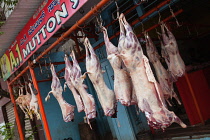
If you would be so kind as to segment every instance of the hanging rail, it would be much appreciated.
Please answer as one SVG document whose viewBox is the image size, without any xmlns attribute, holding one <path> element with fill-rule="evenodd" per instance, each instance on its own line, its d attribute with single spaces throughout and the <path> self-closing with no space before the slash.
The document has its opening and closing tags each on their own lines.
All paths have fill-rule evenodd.
<svg viewBox="0 0 210 140">
<path fill-rule="evenodd" d="M 171 0 L 167 0 L 163 2 L 158 5 L 143 15 L 141 16 L 136 20 L 131 23 L 131 27 L 132 26 L 136 24 L 149 16 L 153 13 L 159 10 L 159 9 L 167 4 L 168 4 L 172 1 Z M 127 14 L 138 6 L 140 5 L 135 5 L 129 9 L 124 13 Z M 111 40 L 118 36 L 121 33 L 119 32 L 116 33 L 108 39 L 110 39 Z M 99 48 L 104 45 L 104 42 L 101 43 L 95 47 L 94 46 L 94 50 L 95 50 Z M 117 21 L 119 20 L 115 20 L 113 21 L 104 27 L 106 27 L 106 28 L 110 26 L 116 22 Z M 157 24 L 153 26 L 146 30 L 149 31 L 159 26 L 158 24 Z M 49 79 L 40 80 L 37 82 L 43 82 L 50 81 L 51 79 L 51 78 Z M 183 12 L 183 10 L 181 10 L 177 11 L 175 14 L 174 12 L 175 16 Z M 169 16 L 169 17 L 163 20 L 165 22 L 172 18 L 173 18 L 173 16 Z M 62 69 L 58 72 L 57 73 L 59 74 L 65 70 L 65 68 Z M 85 58 L 85 55 L 84 55 L 80 57 L 79 60 L 81 60 Z M 140 34 L 136 36 L 138 37 L 142 35 L 140 35 Z"/>
<path fill-rule="evenodd" d="M 160 25 L 158 24 L 156 24 L 151 27 L 145 30 L 146 31 L 148 32 L 154 29 Z M 174 17 L 172 15 L 168 17 L 161 21 L 166 22 L 172 18 Z M 117 33 L 109 38 L 111 40 L 118 36 L 120 33 L 121 32 L 117 32 Z M 176 16 L 184 11 L 181 9 L 173 14 Z M 95 50 L 99 48 L 103 45 L 104 45 L 104 42 L 103 42 L 98 45 L 99 46 L 94 47 L 94 51 Z M 38 83 L 41 82 L 51 81 L 51 77 L 50 79 L 39 80 Z M 84 59 L 86 55 L 84 55 L 80 57 L 79 60 L 80 61 Z M 65 68 L 62 69 L 58 72 L 56 73 L 59 74 L 65 70 Z M 142 34 L 138 34 L 137 37 L 140 37 L 144 34 L 140 33 Z M 64 78 L 62 77 L 58 77 L 62 79 Z"/>
</svg>

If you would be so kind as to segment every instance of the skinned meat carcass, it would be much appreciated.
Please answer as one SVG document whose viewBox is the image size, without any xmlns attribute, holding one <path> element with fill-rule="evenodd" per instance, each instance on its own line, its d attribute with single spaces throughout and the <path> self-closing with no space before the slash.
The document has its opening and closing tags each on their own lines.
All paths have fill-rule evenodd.
<svg viewBox="0 0 210 140">
<path fill-rule="evenodd" d="M 176 99 L 179 104 L 181 104 L 181 103 L 178 98 L 176 94 L 173 89 L 173 83 L 170 77 L 169 73 L 163 66 L 160 61 L 160 55 L 159 55 L 157 50 L 148 33 L 145 34 L 146 44 L 146 48 L 147 54 L 151 63 L 152 63 L 155 69 L 156 74 L 165 99 L 171 107 L 170 101 L 169 103 L 169 98 L 171 99 L 173 96 Z"/>
<path fill-rule="evenodd" d="M 171 31 L 170 31 L 164 23 L 162 23 L 161 26 L 162 36 L 163 42 L 163 46 L 164 46 L 167 53 L 169 57 L 169 63 L 167 63 L 168 65 L 168 70 L 169 70 L 174 81 L 177 81 L 177 78 L 183 76 L 185 72 L 185 65 L 179 53 L 178 46 L 175 38 Z M 168 37 L 166 34 L 167 31 Z M 165 31 L 166 28 L 166 33 Z"/>
<path fill-rule="evenodd" d="M 62 112 L 63 120 L 66 122 L 72 121 L 74 118 L 74 106 L 67 103 L 63 98 L 62 94 L 63 90 L 61 85 L 59 79 L 56 74 L 55 69 L 53 64 L 52 63 L 50 67 L 52 74 L 52 79 L 51 90 L 48 94 L 45 99 L 46 102 L 50 97 L 49 93 L 50 94 L 51 92 L 57 100 L 60 106 Z"/>
<path fill-rule="evenodd" d="M 26 117 L 30 117 L 28 118 L 33 119 L 32 113 L 31 113 L 30 109 L 30 105 L 31 97 L 30 92 L 29 94 L 26 89 L 26 93 L 28 94 L 24 95 L 23 92 L 23 87 L 20 87 L 19 91 L 19 95 L 17 99 L 15 101 L 19 106 L 24 113 L 25 115 L 26 113 Z"/>
<path fill-rule="evenodd" d="M 71 77 L 70 79 L 72 66 L 69 60 L 67 55 L 65 55 L 64 59 L 66 67 L 65 68 L 65 73 L 64 78 L 66 81 L 64 85 L 64 91 L 66 87 L 66 85 L 67 85 L 71 91 L 73 95 L 77 106 L 78 112 L 82 112 L 84 109 L 84 105 L 82 101 L 81 97 L 79 93 L 75 88 L 72 82 L 71 81 Z"/>
<path fill-rule="evenodd" d="M 170 63 L 169 56 L 164 45 L 162 40 L 158 34 L 159 41 L 160 39 L 161 50 L 161 54 L 165 61 L 165 62 L 167 65 L 167 66 L 171 65 L 168 63 Z"/>
<path fill-rule="evenodd" d="M 103 73 L 99 60 L 92 47 L 88 39 L 89 38 L 85 38 L 84 43 L 86 51 L 86 67 L 88 75 L 95 89 L 100 103 L 103 109 L 105 115 L 108 116 L 116 117 L 116 101 L 114 92 L 108 88 L 105 82 L 104 83 Z"/>
<path fill-rule="evenodd" d="M 121 14 L 119 19 L 120 25 L 120 35 L 118 47 L 119 49 L 120 55 L 124 63 L 128 70 L 129 70 L 136 94 L 138 103 L 138 106 L 143 113 L 144 111 L 149 125 L 155 129 L 164 129 L 169 126 L 174 122 L 178 123 L 179 124 L 184 128 L 186 128 L 186 125 L 173 113 L 175 112 L 170 111 L 164 106 L 159 88 L 158 83 L 157 83 L 150 67 L 149 62 L 147 58 L 143 53 L 141 46 L 136 36 L 133 32 L 131 27 L 127 21 L 126 20 L 123 14 Z"/>
<path fill-rule="evenodd" d="M 116 47 L 110 42 L 108 37 L 107 30 L 104 26 L 103 28 L 104 40 L 106 46 L 107 58 L 109 61 L 114 71 L 114 92 L 116 96 L 116 99 L 123 105 L 127 106 L 131 105 L 132 95 L 132 85 L 129 73 L 126 70 L 122 68 L 122 59 L 118 56 L 119 54 L 117 47 Z M 134 104 L 133 102 L 132 104 Z"/>
<path fill-rule="evenodd" d="M 37 118 L 37 120 L 38 120 L 42 119 L 40 117 L 40 115 L 38 111 L 38 101 L 36 95 L 34 94 L 34 90 L 32 88 L 32 83 L 31 85 L 30 81 L 28 85 L 31 92 L 31 96 L 32 96 L 30 103 L 30 108 L 31 112 L 35 114 Z"/>
<path fill-rule="evenodd" d="M 72 57 L 73 65 L 70 72 L 71 73 L 70 76 L 71 81 L 74 87 L 76 88 L 80 95 L 83 103 L 84 105 L 84 109 L 87 119 L 90 119 L 92 119 L 96 117 L 96 112 L 95 101 L 92 95 L 90 94 L 86 91 L 87 87 L 84 83 L 83 84 L 85 78 L 85 74 L 83 75 L 82 75 L 80 66 L 79 65 L 77 61 L 75 55 L 73 50 L 70 56 L 71 56 L 71 59 Z M 89 124 L 89 120 L 88 121 Z"/>
</svg>

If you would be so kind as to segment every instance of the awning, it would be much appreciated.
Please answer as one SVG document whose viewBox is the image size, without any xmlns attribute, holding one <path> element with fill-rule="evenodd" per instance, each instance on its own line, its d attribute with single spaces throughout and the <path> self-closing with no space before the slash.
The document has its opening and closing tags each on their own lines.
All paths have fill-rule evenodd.
<svg viewBox="0 0 210 140">
<path fill-rule="evenodd" d="M 19 1 L 12 13 L 6 21 L 6 23 L 0 28 L 0 32 L 1 31 L 5 33 L 2 35 L 0 35 L 0 58 L 5 52 L 5 50 L 9 48 L 9 47 L 15 39 L 18 34 L 22 29 L 35 12 L 38 8 L 42 2 L 44 0 L 19 0 Z"/>
</svg>

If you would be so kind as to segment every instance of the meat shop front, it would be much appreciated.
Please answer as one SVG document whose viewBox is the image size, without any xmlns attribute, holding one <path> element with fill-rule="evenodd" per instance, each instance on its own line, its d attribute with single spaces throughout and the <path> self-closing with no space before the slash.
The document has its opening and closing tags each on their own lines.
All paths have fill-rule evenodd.
<svg viewBox="0 0 210 140">
<path fill-rule="evenodd" d="M 107 140 L 112 139 L 125 140 L 148 139 L 171 139 L 210 138 L 209 131 L 210 107 L 210 84 L 209 65 L 210 60 L 208 56 L 209 48 L 207 44 L 209 43 L 210 21 L 208 17 L 210 2 L 206 0 L 195 1 L 187 0 L 119 0 L 115 1 L 103 0 L 44 0 L 19 33 L 1 54 L 1 70 L 4 81 L 7 82 L 11 101 L 13 105 L 17 128 L 21 140 L 27 139 L 22 121 L 28 117 L 35 126 L 33 139 L 62 140 L 68 139 L 77 140 Z M 25 117 L 18 115 L 20 109 L 25 113 Z M 6 28 L 10 23 L 6 23 L 2 28 Z M 1 41 L 6 35 L 2 34 L 0 37 Z M 40 129 L 45 130 L 42 135 Z M 17 8 L 14 13 L 21 9 Z"/>
</svg>

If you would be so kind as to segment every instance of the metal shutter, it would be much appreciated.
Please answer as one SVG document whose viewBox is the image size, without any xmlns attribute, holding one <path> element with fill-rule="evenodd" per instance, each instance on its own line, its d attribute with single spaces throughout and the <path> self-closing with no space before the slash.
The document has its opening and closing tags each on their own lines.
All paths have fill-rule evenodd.
<svg viewBox="0 0 210 140">
<path fill-rule="evenodd" d="M 14 124 L 15 123 L 15 119 L 14 112 L 13 105 L 10 101 L 6 106 L 6 110 L 8 119 L 8 122 Z"/>
<path fill-rule="evenodd" d="M 13 123 L 14 125 L 15 121 L 15 118 L 13 106 L 12 102 L 10 102 L 6 105 L 6 109 L 8 120 L 9 123 Z M 29 134 L 27 131 L 28 130 L 30 130 L 32 129 L 32 127 L 29 119 L 25 119 L 25 131 L 26 129 L 25 137 L 27 138 L 31 135 L 31 131 L 30 132 Z"/>
</svg>

